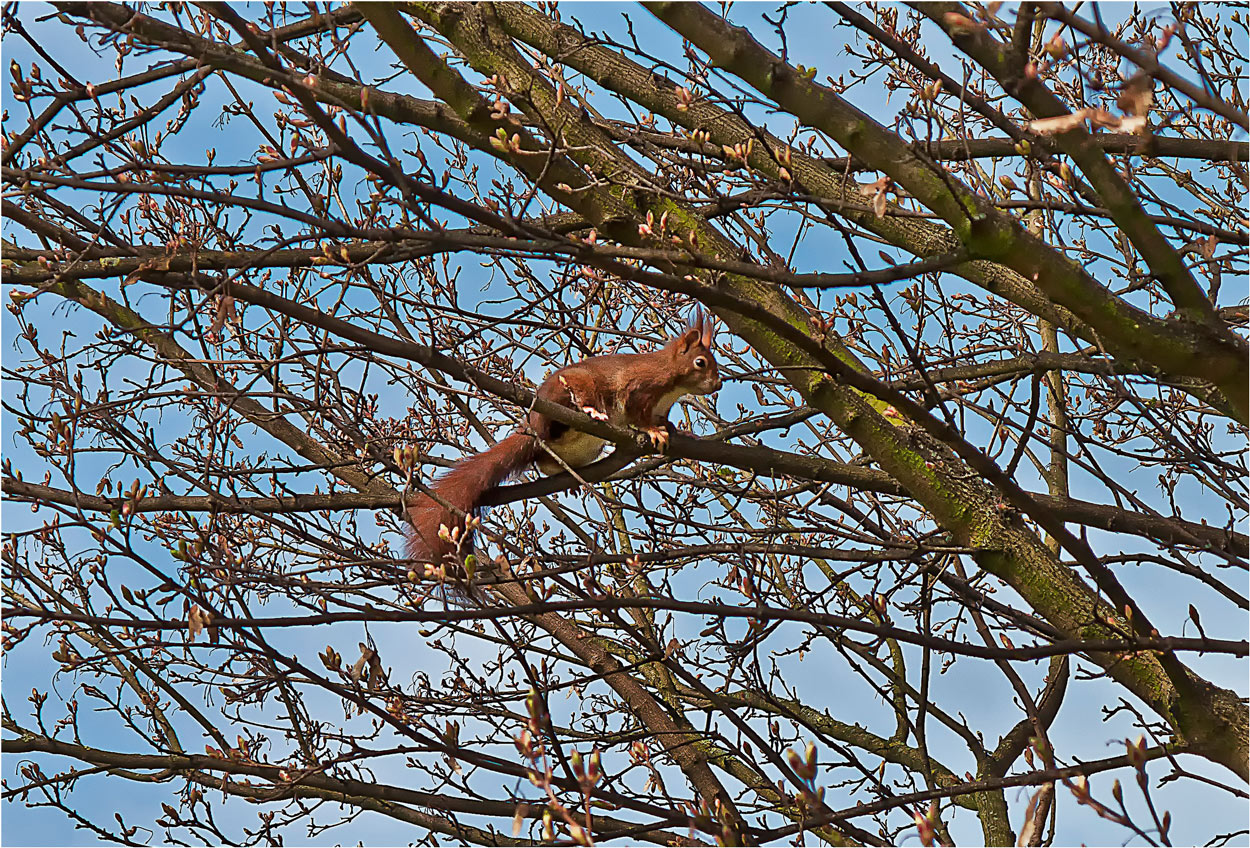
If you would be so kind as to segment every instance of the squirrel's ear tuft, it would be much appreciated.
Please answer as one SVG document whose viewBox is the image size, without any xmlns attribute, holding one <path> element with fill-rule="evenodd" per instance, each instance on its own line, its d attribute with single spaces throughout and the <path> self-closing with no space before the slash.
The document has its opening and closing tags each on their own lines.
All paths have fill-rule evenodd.
<svg viewBox="0 0 1250 848">
<path fill-rule="evenodd" d="M 713 318 L 700 310 L 699 322 L 698 326 L 701 332 L 700 342 L 706 348 L 711 350 L 716 331 L 716 327 Z"/>
<path fill-rule="evenodd" d="M 707 313 L 702 305 L 696 305 L 694 313 L 691 317 L 690 328 L 686 334 L 694 333 L 703 347 L 710 349 L 715 335 L 715 329 L 712 318 Z"/>
</svg>

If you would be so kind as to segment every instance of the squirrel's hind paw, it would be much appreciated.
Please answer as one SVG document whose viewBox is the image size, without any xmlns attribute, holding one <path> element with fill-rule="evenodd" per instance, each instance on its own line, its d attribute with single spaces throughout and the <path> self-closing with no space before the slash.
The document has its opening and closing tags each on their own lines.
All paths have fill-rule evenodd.
<svg viewBox="0 0 1250 848">
<path fill-rule="evenodd" d="M 663 426 L 649 426 L 640 428 L 648 437 L 654 446 L 658 451 L 663 452 L 667 449 L 669 442 L 669 434 L 667 428 Z"/>
</svg>

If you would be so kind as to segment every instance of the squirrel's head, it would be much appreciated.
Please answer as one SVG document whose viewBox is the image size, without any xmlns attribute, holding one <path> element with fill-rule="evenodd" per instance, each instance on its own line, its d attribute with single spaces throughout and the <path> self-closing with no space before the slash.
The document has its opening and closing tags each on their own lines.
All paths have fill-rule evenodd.
<svg viewBox="0 0 1250 848">
<path fill-rule="evenodd" d="M 722 385 L 717 363 L 712 351 L 715 334 L 715 326 L 711 318 L 700 308 L 696 312 L 690 327 L 667 346 L 673 360 L 673 368 L 679 384 L 690 393 L 702 395 L 717 391 Z"/>
</svg>

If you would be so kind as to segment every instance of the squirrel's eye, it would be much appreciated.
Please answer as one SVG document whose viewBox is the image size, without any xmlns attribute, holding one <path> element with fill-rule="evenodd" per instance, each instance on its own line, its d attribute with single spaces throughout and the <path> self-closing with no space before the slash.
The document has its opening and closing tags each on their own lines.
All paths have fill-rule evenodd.
<svg viewBox="0 0 1250 848">
<path fill-rule="evenodd" d="M 698 368 L 702 369 L 707 367 L 708 361 L 705 357 L 699 356 L 694 361 L 694 365 Z"/>
</svg>

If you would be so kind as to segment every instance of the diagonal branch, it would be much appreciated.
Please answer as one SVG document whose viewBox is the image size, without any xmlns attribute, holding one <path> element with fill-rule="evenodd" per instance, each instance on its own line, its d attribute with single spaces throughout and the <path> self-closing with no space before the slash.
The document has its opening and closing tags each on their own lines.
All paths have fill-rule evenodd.
<svg viewBox="0 0 1250 848">
<path fill-rule="evenodd" d="M 1118 228 L 1127 236 L 1170 297 L 1177 310 L 1191 319 L 1228 332 L 1216 315 L 1214 305 L 1198 285 L 1175 247 L 1160 233 L 1142 207 L 1137 196 L 1082 125 L 1078 125 L 1067 131 L 1054 134 L 1053 140 L 1082 170 Z M 1037 118 L 1059 117 L 1071 113 L 1073 109 L 1048 89 L 1038 76 L 1025 74 L 1026 60 L 990 36 L 988 31 L 955 30 L 946 15 L 964 12 L 961 4 L 936 2 L 911 5 L 940 26 L 957 46 L 994 77 L 1007 93 L 1021 102 Z"/>
<path fill-rule="evenodd" d="M 759 43 L 751 34 L 696 4 L 648 3 L 646 8 L 710 56 L 717 65 L 744 80 L 806 125 L 825 132 L 854 155 L 891 177 L 950 225 L 971 254 L 1007 264 L 1093 328 L 1105 346 L 1116 354 L 1150 362 L 1169 373 L 1208 379 L 1220 388 L 1243 423 L 1250 422 L 1250 376 L 1244 344 L 1229 340 L 1225 330 L 1159 319 L 1115 296 L 1076 263 L 1021 228 L 1020 223 L 968 189 L 928 159 L 912 151 L 902 140 L 825 86 L 805 76 Z"/>
</svg>

